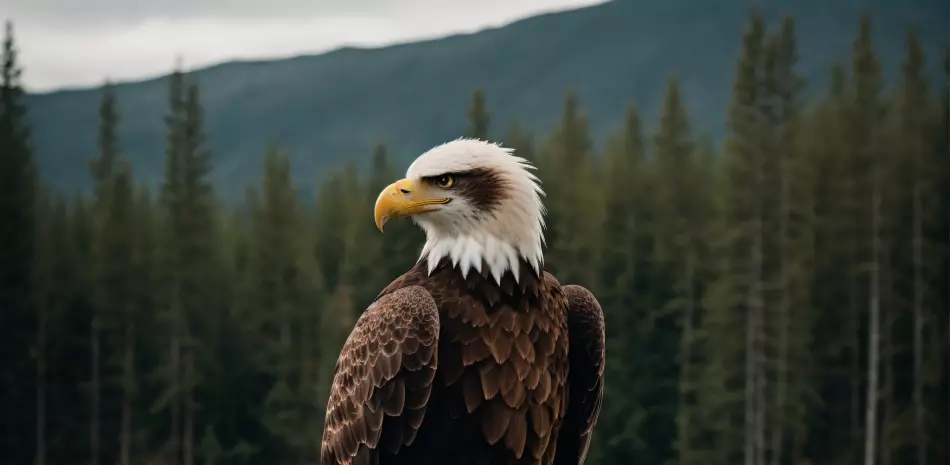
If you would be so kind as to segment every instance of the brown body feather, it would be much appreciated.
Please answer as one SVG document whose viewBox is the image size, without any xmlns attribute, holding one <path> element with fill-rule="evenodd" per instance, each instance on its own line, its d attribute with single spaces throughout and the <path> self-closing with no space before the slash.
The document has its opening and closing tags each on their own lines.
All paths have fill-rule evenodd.
<svg viewBox="0 0 950 465">
<path fill-rule="evenodd" d="M 446 259 L 428 276 L 424 260 L 388 286 L 363 316 L 342 350 L 329 402 L 323 442 L 322 464 L 435 465 L 578 465 L 584 462 L 602 399 L 604 352 L 603 317 L 598 303 L 589 292 L 579 286 L 561 286 L 548 272 L 537 277 L 527 263 L 522 263 L 518 280 L 508 271 L 498 285 L 482 266 L 484 273 L 470 272 L 466 278 Z"/>
</svg>

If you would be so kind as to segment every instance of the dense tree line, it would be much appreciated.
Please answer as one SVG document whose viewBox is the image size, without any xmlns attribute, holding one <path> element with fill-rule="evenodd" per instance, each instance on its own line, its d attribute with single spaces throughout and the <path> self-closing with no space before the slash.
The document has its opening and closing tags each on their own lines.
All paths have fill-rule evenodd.
<svg viewBox="0 0 950 465">
<path fill-rule="evenodd" d="M 791 17 L 771 27 L 752 10 L 736 68 L 726 138 L 720 145 L 696 129 L 675 75 L 650 132 L 634 103 L 616 132 L 596 154 L 579 97 L 568 92 L 560 121 L 549 135 L 534 135 L 516 123 L 496 138 L 539 165 L 549 211 L 546 262 L 560 280 L 592 287 L 605 308 L 609 348 L 605 401 L 588 464 L 925 465 L 950 462 L 950 160 L 949 57 L 926 57 L 912 28 L 906 35 L 906 54 L 897 81 L 886 85 L 873 45 L 870 18 L 860 18 L 850 58 L 831 69 L 830 86 L 821 98 L 807 100 L 797 70 L 796 29 Z M 3 44 L 0 116 L 0 347 L 2 351 L 0 457 L 9 464 L 314 464 L 318 460 L 323 411 L 336 356 L 353 323 L 380 290 L 416 260 L 423 236 L 407 222 L 396 222 L 380 236 L 369 219 L 375 195 L 400 172 L 382 143 L 374 149 L 368 171 L 358 172 L 355 162 L 325 176 L 314 206 L 304 205 L 291 179 L 290 155 L 275 144 L 263 153 L 260 184 L 249 187 L 243 205 L 222 205 L 208 180 L 212 158 L 205 144 L 200 89 L 178 70 L 169 78 L 165 178 L 157 193 L 141 187 L 124 156 L 117 131 L 122 119 L 108 84 L 101 103 L 98 153 L 88 164 L 96 185 L 91 195 L 66 196 L 38 183 L 11 26 Z M 468 109 L 470 137 L 493 138 L 489 96 L 477 90 Z M 941 59 L 945 74 L 933 84 L 925 71 L 926 60 Z"/>
</svg>

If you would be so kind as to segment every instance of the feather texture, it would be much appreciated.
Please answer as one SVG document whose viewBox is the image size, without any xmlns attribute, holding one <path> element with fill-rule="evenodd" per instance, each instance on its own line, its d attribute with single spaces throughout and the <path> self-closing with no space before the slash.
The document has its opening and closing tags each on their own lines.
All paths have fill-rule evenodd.
<svg viewBox="0 0 950 465">
<path fill-rule="evenodd" d="M 408 286 L 381 298 L 362 315 L 345 343 L 338 360 L 326 414 L 321 456 L 321 464 L 378 464 L 378 447 L 395 454 L 402 447 L 409 444 L 422 423 L 437 367 L 439 323 L 437 307 L 430 294 L 420 286 Z"/>
<path fill-rule="evenodd" d="M 352 465 L 364 460 L 375 465 L 434 465 L 448 463 L 463 465 L 579 465 L 584 462 L 601 403 L 604 354 L 603 318 L 596 300 L 585 289 L 570 285 L 563 288 L 550 274 L 535 275 L 531 265 L 523 261 L 518 279 L 508 270 L 497 283 L 491 273 L 463 273 L 450 257 L 444 257 L 430 273 L 425 259 L 385 288 L 357 324 L 341 355 L 328 409 L 322 456 L 326 465 Z"/>
</svg>

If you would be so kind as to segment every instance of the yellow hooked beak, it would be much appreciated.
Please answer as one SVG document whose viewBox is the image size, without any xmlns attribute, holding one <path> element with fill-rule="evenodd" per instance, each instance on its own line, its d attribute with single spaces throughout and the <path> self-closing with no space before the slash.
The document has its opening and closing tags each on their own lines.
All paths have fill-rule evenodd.
<svg viewBox="0 0 950 465">
<path fill-rule="evenodd" d="M 409 179 L 402 179 L 388 186 L 382 190 L 376 201 L 374 214 L 377 228 L 382 232 L 385 224 L 391 219 L 410 216 L 437 210 L 439 205 L 448 203 L 451 199 L 432 195 L 431 188 L 417 184 Z"/>
</svg>

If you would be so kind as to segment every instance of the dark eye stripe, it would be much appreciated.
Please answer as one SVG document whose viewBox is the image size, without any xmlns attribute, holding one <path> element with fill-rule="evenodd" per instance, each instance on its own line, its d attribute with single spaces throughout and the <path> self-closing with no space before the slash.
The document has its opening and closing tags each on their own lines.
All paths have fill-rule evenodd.
<svg viewBox="0 0 950 465">
<path fill-rule="evenodd" d="M 491 213 L 501 204 L 506 194 L 507 186 L 502 177 L 494 170 L 487 168 L 477 168 L 451 174 L 455 179 L 452 189 L 454 194 L 465 198 L 482 213 Z M 433 178 L 438 181 L 439 176 Z"/>
</svg>

